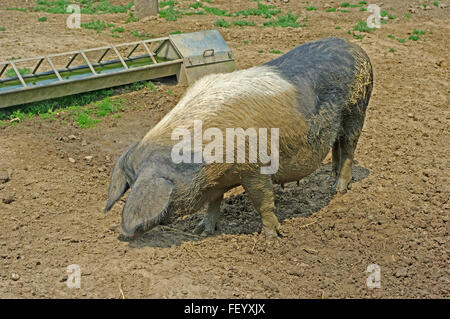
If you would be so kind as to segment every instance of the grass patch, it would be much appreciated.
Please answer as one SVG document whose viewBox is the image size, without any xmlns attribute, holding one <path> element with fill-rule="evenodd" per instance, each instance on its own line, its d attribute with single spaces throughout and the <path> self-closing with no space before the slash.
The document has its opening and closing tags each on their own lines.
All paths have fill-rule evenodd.
<svg viewBox="0 0 450 319">
<path fill-rule="evenodd" d="M 90 116 L 90 110 L 86 108 L 85 108 L 77 112 L 76 112 L 76 117 L 75 121 L 77 125 L 81 128 L 91 128 L 101 121 Z"/>
<path fill-rule="evenodd" d="M 129 32 L 134 36 L 139 39 L 145 39 L 145 40 L 149 39 L 153 37 L 154 36 L 150 34 L 145 32 L 144 31 L 140 32 L 136 30 L 133 30 Z"/>
<path fill-rule="evenodd" d="M 337 9 L 335 8 L 329 8 L 324 11 L 326 12 L 336 12 Z"/>
<path fill-rule="evenodd" d="M 434 1 L 433 4 L 434 6 L 438 7 L 439 5 L 439 1 Z"/>
<path fill-rule="evenodd" d="M 338 11 L 345 13 L 351 12 L 350 11 L 345 9 L 341 9 Z"/>
<path fill-rule="evenodd" d="M 276 6 L 272 5 L 265 5 L 258 2 L 257 7 L 256 9 L 253 8 L 236 12 L 235 15 L 238 16 L 242 16 L 246 17 L 251 15 L 256 16 L 262 16 L 266 18 L 270 18 L 277 15 L 281 12 L 281 9 L 276 8 Z"/>
<path fill-rule="evenodd" d="M 223 19 L 217 19 L 215 23 L 214 24 L 215 26 L 225 28 L 230 28 L 231 26 L 232 25 Z"/>
<path fill-rule="evenodd" d="M 381 17 L 385 18 L 386 16 L 389 19 L 395 19 L 395 16 L 392 15 L 385 10 L 382 10 L 380 13 Z"/>
<path fill-rule="evenodd" d="M 124 86 L 73 95 L 35 103 L 31 103 L 3 109 L 0 109 L 0 125 L 6 126 L 17 124 L 9 121 L 16 118 L 20 121 L 37 116 L 43 119 L 55 120 L 58 113 L 67 113 L 79 127 L 84 128 L 94 127 L 102 118 L 123 110 L 125 101 L 121 99 L 116 100 L 111 98 L 112 95 L 144 89 L 146 88 L 152 91 L 156 91 L 155 85 L 151 82 L 142 81 Z"/>
<path fill-rule="evenodd" d="M 279 50 L 272 50 L 268 52 L 271 52 L 269 53 L 276 54 L 282 54 L 283 52 Z"/>
<path fill-rule="evenodd" d="M 134 16 L 133 12 L 129 12 L 128 17 L 125 21 L 126 24 L 133 22 L 136 22 L 140 20 Z"/>
<path fill-rule="evenodd" d="M 390 48 L 389 51 L 389 52 L 394 53 L 395 51 L 395 49 L 394 48 Z"/>
<path fill-rule="evenodd" d="M 255 26 L 256 24 L 254 22 L 245 20 L 236 20 L 231 22 L 233 23 L 231 24 L 238 26 Z"/>
<path fill-rule="evenodd" d="M 121 33 L 125 32 L 125 29 L 122 27 L 115 27 L 117 28 L 113 28 L 111 31 L 111 33 Z"/>
<path fill-rule="evenodd" d="M 82 23 L 81 26 L 82 28 L 89 29 L 97 31 L 97 33 L 100 33 L 110 25 L 105 22 L 106 21 L 99 20 L 95 20 L 97 21 L 93 21 L 86 23 Z"/>
<path fill-rule="evenodd" d="M 9 7 L 5 9 L 9 11 L 14 11 L 27 12 L 27 9 L 23 8 L 13 7 Z"/>
<path fill-rule="evenodd" d="M 410 17 L 411 19 L 411 14 L 409 13 L 405 13 L 404 17 L 409 19 Z"/>
<path fill-rule="evenodd" d="M 368 27 L 367 22 L 365 21 L 359 21 L 357 25 L 353 28 L 353 31 L 366 32 L 370 32 L 375 30 L 377 29 Z"/>
<path fill-rule="evenodd" d="M 37 21 L 41 22 L 45 22 L 49 19 L 46 17 L 41 17 L 37 19 L 39 20 Z"/>
<path fill-rule="evenodd" d="M 266 27 L 290 27 L 297 28 L 301 26 L 303 26 L 298 22 L 297 21 L 300 15 L 293 15 L 293 14 L 289 12 L 287 16 L 279 15 L 276 20 L 269 21 L 262 24 Z"/>
<path fill-rule="evenodd" d="M 0 27 L 0 31 L 6 31 L 6 28 L 4 27 Z"/>
<path fill-rule="evenodd" d="M 313 6 L 309 6 L 311 7 L 306 7 L 306 11 L 313 11 L 317 10 L 317 8 Z"/>
<path fill-rule="evenodd" d="M 418 35 L 412 35 L 407 39 L 414 41 L 418 41 L 420 38 L 420 36 Z"/>
<path fill-rule="evenodd" d="M 36 5 L 32 10 L 39 12 L 41 11 L 49 13 L 58 14 L 68 14 L 67 9 L 68 5 L 75 3 L 80 5 L 81 10 L 81 14 L 88 14 L 125 13 L 130 10 L 134 3 L 132 1 L 125 5 L 112 5 L 109 1 L 101 0 L 38 0 Z"/>
<path fill-rule="evenodd" d="M 397 38 L 397 40 L 398 42 L 403 44 L 404 43 L 406 42 L 406 39 L 402 38 Z"/>
<path fill-rule="evenodd" d="M 168 33 L 171 35 L 180 34 L 182 33 L 182 32 L 178 30 L 176 31 Z"/>
<path fill-rule="evenodd" d="M 7 70 L 6 75 L 8 77 L 16 77 L 17 75 L 13 68 L 11 68 Z M 21 68 L 23 69 L 18 69 L 19 73 L 22 75 L 28 74 L 32 72 L 31 71 L 29 68 Z"/>
<path fill-rule="evenodd" d="M 413 31 L 414 36 L 415 35 L 425 35 L 426 33 L 426 31 L 415 29 Z"/>
</svg>

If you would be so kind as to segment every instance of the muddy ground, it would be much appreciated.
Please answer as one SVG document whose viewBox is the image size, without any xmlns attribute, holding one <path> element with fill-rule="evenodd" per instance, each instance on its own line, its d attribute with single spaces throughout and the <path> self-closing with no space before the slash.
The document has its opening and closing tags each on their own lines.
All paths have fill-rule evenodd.
<svg viewBox="0 0 450 319">
<path fill-rule="evenodd" d="M 233 51 L 239 69 L 263 63 L 278 56 L 272 50 L 286 52 L 297 45 L 320 38 L 335 36 L 345 38 L 362 46 L 370 56 L 374 69 L 374 90 L 355 158 L 353 187 L 346 195 L 336 196 L 331 192 L 330 155 L 317 172 L 300 182 L 286 185 L 285 190 L 276 185 L 276 213 L 282 223 L 283 238 L 269 242 L 259 234 L 261 224 L 247 197 L 237 189 L 222 203 L 223 217 L 218 235 L 206 238 L 192 236 L 192 231 L 202 216 L 202 211 L 186 217 L 167 227 L 155 229 L 133 242 L 122 241 L 117 230 L 123 201 L 107 214 L 103 214 L 110 171 L 115 160 L 127 146 L 139 139 L 175 105 L 187 88 L 169 82 L 157 83 L 156 91 L 146 89 L 117 95 L 127 102 L 120 118 L 108 116 L 91 129 L 81 129 L 63 112 L 54 121 L 37 117 L 0 128 L 0 294 L 4 298 L 231 298 L 449 298 L 449 193 L 449 8 L 446 1 L 440 1 L 440 8 L 429 2 L 431 10 L 417 9 L 415 1 L 385 0 L 381 7 L 397 17 L 373 32 L 363 34 L 363 40 L 347 33 L 360 20 L 365 20 L 369 14 L 353 7 L 347 12 L 325 12 L 326 8 L 338 6 L 336 1 L 312 1 L 308 4 L 292 1 L 271 1 L 285 12 L 290 9 L 301 14 L 299 21 L 305 21 L 306 26 L 298 28 L 231 27 L 218 28 Z M 8 7 L 33 7 L 36 1 L 5 0 L 0 5 L 0 25 L 7 29 L 0 33 L 0 60 L 16 57 L 26 57 L 136 40 L 129 32 L 113 39 L 107 31 L 97 33 L 91 29 L 69 30 L 65 28 L 65 15 L 4 10 Z M 213 24 L 219 17 L 211 15 L 187 16 L 168 22 L 161 18 L 124 24 L 127 14 L 83 15 L 85 21 L 102 19 L 130 30 L 140 30 L 159 37 L 175 31 L 191 31 L 216 28 Z M 68 289 L 66 266 L 77 263 L 81 269 L 81 289 Z M 210 5 L 235 11 L 256 6 L 255 2 L 214 0 Z M 366 284 L 369 264 L 378 264 L 381 270 L 381 288 L 369 289 Z M 418 41 L 407 40 L 414 29 L 427 31 Z M 248 18 L 260 24 L 266 20 L 261 17 Z M 36 22 L 41 15 L 49 18 L 47 22 Z M 402 43 L 387 36 L 407 39 Z M 306 7 L 312 5 L 318 10 L 306 11 Z M 192 1 L 177 1 L 186 6 Z"/>
</svg>

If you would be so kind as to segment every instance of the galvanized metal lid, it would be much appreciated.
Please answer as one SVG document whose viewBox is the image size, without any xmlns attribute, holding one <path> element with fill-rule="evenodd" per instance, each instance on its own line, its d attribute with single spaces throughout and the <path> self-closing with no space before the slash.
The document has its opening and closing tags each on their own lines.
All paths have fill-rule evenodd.
<svg viewBox="0 0 450 319">
<path fill-rule="evenodd" d="M 187 67 L 191 67 L 195 66 L 234 60 L 232 52 L 224 40 L 219 31 L 215 30 L 209 30 L 205 31 L 202 31 L 190 33 L 174 34 L 168 37 L 184 60 L 184 65 Z"/>
</svg>

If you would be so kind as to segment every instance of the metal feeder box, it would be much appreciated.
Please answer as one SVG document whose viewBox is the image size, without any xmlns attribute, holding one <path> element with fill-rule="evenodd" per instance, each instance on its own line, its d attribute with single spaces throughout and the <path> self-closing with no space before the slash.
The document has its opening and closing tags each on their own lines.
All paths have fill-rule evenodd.
<svg viewBox="0 0 450 319">
<path fill-rule="evenodd" d="M 183 59 L 183 63 L 180 69 L 180 73 L 177 74 L 178 82 L 184 84 L 191 84 L 203 76 L 212 73 L 225 73 L 235 71 L 235 64 L 233 55 L 231 50 L 226 43 L 218 30 L 211 30 L 192 33 L 169 35 L 170 43 L 165 43 L 156 51 L 157 55 L 171 59 L 173 59 L 179 56 Z"/>
<path fill-rule="evenodd" d="M 175 34 L 166 37 L 89 49 L 42 56 L 33 58 L 21 59 L 0 62 L 0 108 L 34 102 L 133 83 L 140 81 L 149 80 L 176 75 L 179 84 L 189 85 L 206 74 L 231 72 L 235 70 L 235 64 L 233 54 L 221 35 L 217 30 L 210 30 L 191 33 Z"/>
</svg>

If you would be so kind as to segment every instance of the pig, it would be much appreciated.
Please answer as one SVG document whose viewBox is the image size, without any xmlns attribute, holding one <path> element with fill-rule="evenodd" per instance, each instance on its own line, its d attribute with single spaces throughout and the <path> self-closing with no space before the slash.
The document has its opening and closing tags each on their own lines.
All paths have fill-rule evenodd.
<svg viewBox="0 0 450 319">
<path fill-rule="evenodd" d="M 208 75 L 196 81 L 187 91 L 174 108 L 139 141 L 126 150 L 117 160 L 112 171 L 105 211 L 109 211 L 114 204 L 131 188 L 122 212 L 121 230 L 126 237 L 133 238 L 160 224 L 167 223 L 179 216 L 194 213 L 207 204 L 205 216 L 195 229 L 196 233 L 209 235 L 214 234 L 220 214 L 220 206 L 224 193 L 237 186 L 242 186 L 262 220 L 262 232 L 271 238 L 280 235 L 280 224 L 275 214 L 273 185 L 297 181 L 310 174 L 318 168 L 331 149 L 332 153 L 332 173 L 336 178 L 333 187 L 338 193 L 345 193 L 350 187 L 354 154 L 363 125 L 373 85 L 373 74 L 370 59 L 362 48 L 343 39 L 327 38 L 304 44 L 265 64 L 229 73 Z M 278 170 L 271 174 L 261 174 L 262 162 L 187 162 L 175 163 L 172 156 L 173 148 L 179 142 L 172 137 L 175 129 L 182 128 L 192 131 L 195 120 L 203 122 L 203 129 L 216 128 L 224 130 L 228 128 L 278 128 L 278 148 L 270 150 L 278 155 Z"/>
</svg>

